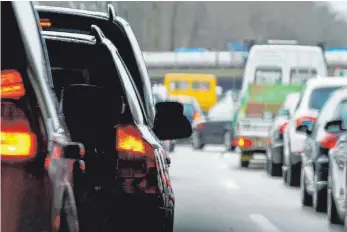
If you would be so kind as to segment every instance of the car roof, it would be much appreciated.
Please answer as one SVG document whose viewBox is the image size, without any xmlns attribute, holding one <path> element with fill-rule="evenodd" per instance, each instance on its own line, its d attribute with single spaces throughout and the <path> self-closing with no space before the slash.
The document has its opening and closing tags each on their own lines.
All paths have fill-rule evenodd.
<svg viewBox="0 0 347 232">
<path fill-rule="evenodd" d="M 81 34 L 75 33 L 62 32 L 50 31 L 43 31 L 41 32 L 43 37 L 48 39 L 59 40 L 69 42 L 85 43 L 93 45 L 94 44 L 96 44 L 96 39 L 94 36 L 90 35 Z"/>
<path fill-rule="evenodd" d="M 334 92 L 331 96 L 331 98 L 335 98 L 336 100 L 339 99 L 347 99 L 347 87 L 343 88 L 342 88 L 335 91 Z"/>
<path fill-rule="evenodd" d="M 68 14 L 73 15 L 84 16 L 93 17 L 101 19 L 108 19 L 108 14 L 103 12 L 93 11 L 84 10 L 78 9 L 69 8 L 61 7 L 49 6 L 45 6 L 39 5 L 41 6 L 35 6 L 35 9 L 42 12 L 62 14 Z"/>
<path fill-rule="evenodd" d="M 347 78 L 343 77 L 321 77 L 319 78 L 315 78 L 309 79 L 306 83 L 306 87 L 312 89 L 324 86 L 335 86 L 340 84 L 344 84 L 347 85 Z"/>
</svg>

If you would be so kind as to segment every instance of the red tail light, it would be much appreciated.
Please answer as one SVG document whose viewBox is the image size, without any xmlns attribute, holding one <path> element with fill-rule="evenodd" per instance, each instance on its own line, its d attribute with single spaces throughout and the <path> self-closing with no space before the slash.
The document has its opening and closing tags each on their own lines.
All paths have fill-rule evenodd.
<svg viewBox="0 0 347 232">
<path fill-rule="evenodd" d="M 201 123 L 197 125 L 197 127 L 200 131 L 201 130 L 204 128 L 204 124 Z"/>
<path fill-rule="evenodd" d="M 24 87 L 20 73 L 15 70 L 2 70 L 1 73 L 1 98 L 12 98 L 17 99 L 25 95 L 25 91 Z"/>
<path fill-rule="evenodd" d="M 36 153 L 37 141 L 36 136 L 31 130 L 29 123 L 25 117 L 24 113 L 20 110 L 12 103 L 2 102 L 1 107 L 2 107 L 1 124 L 1 132 L 0 136 L 1 144 L 0 143 L 1 149 L 1 158 L 4 159 L 16 160 L 21 159 L 28 159 L 33 157 Z"/>
<path fill-rule="evenodd" d="M 243 137 L 239 137 L 237 141 L 237 146 L 242 147 L 240 148 L 245 147 L 251 147 L 252 145 L 252 141 L 250 139 Z"/>
<path fill-rule="evenodd" d="M 298 126 L 304 124 L 305 121 L 312 121 L 310 122 L 314 123 L 316 122 L 316 118 L 315 117 L 307 116 L 303 116 L 299 118 L 296 120 L 296 125 Z"/>
<path fill-rule="evenodd" d="M 134 127 L 130 126 L 126 126 L 128 127 L 122 127 L 118 128 L 117 143 L 117 150 L 120 152 L 129 152 L 133 154 L 145 155 L 146 153 L 146 146 L 145 142 L 142 138 L 142 136 L 139 130 Z"/>
<path fill-rule="evenodd" d="M 334 148 L 338 139 L 338 136 L 333 134 L 327 134 L 320 142 L 320 146 L 324 148 L 329 149 Z"/>
<path fill-rule="evenodd" d="M 279 129 L 280 134 L 283 134 L 286 127 L 287 127 L 288 123 L 289 122 L 286 122 L 282 124 Z"/>
</svg>

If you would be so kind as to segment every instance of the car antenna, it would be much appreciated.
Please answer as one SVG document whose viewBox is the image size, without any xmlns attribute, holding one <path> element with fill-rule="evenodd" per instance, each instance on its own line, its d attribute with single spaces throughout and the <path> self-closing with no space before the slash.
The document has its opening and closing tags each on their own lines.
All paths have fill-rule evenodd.
<svg viewBox="0 0 347 232">
<path fill-rule="evenodd" d="M 108 16 L 110 21 L 114 21 L 117 15 L 118 15 L 113 5 L 112 4 L 108 4 Z"/>
<path fill-rule="evenodd" d="M 91 28 L 91 34 L 95 37 L 97 42 L 100 43 L 103 38 L 105 38 L 105 36 L 102 31 L 98 26 L 94 25 L 92 25 Z"/>
</svg>

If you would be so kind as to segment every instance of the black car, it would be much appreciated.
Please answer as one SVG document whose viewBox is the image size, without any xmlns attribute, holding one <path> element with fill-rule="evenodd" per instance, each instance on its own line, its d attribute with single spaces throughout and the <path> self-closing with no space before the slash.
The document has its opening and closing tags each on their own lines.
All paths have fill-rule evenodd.
<svg viewBox="0 0 347 232">
<path fill-rule="evenodd" d="M 150 80 L 146 65 L 140 48 L 136 38 L 128 22 L 116 14 L 114 7 L 110 3 L 108 6 L 108 13 L 82 10 L 57 7 L 41 6 L 36 6 L 40 19 L 43 30 L 51 31 L 72 32 L 82 34 L 91 34 L 91 25 L 97 25 L 103 32 L 108 39 L 117 47 L 118 51 L 129 71 L 144 103 L 145 111 L 145 117 L 147 117 L 151 126 L 153 123 L 155 112 L 154 104 Z"/>
<path fill-rule="evenodd" d="M 293 114 L 296 106 L 298 102 L 300 94 L 298 93 L 292 93 L 287 96 L 285 101 L 282 105 L 270 128 L 269 137 L 270 140 L 267 151 L 267 156 L 266 171 L 272 176 L 282 176 L 283 154 L 283 134 L 288 122 L 288 121 Z"/>
<path fill-rule="evenodd" d="M 54 88 L 59 100 L 69 130 L 73 139 L 85 143 L 85 175 L 76 178 L 74 188 L 80 220 L 80 226 L 82 230 L 93 231 L 112 231 L 123 228 L 127 231 L 136 231 L 139 227 L 154 231 L 173 231 L 173 223 L 175 200 L 164 158 L 165 152 L 159 140 L 165 140 L 189 137 L 191 133 L 191 128 L 188 121 L 183 115 L 183 108 L 181 104 L 175 103 L 156 103 L 156 115 L 153 128 L 146 116 L 142 101 L 135 84 L 116 47 L 108 40 L 98 26 L 92 25 L 92 35 L 47 31 L 42 32 L 46 42 L 52 68 Z"/>
<path fill-rule="evenodd" d="M 231 127 L 231 122 L 234 109 L 234 101 L 231 92 L 228 92 L 216 105 L 211 108 L 207 115 L 198 120 L 192 124 L 193 130 L 191 141 L 193 149 L 202 149 L 205 145 L 210 144 L 223 144 L 228 152 L 236 148 L 232 143 L 234 136 L 233 130 Z"/>
<path fill-rule="evenodd" d="M 346 207 L 347 197 L 346 193 L 347 187 L 347 124 L 347 102 L 346 89 L 343 94 L 341 90 L 341 92 L 337 93 L 345 96 L 344 100 L 339 103 L 339 117 L 338 117 L 332 121 L 328 122 L 329 127 L 337 127 L 341 132 L 339 138 L 336 143 L 334 148 L 330 149 L 329 156 L 329 164 L 328 187 L 328 201 L 327 205 L 328 217 L 330 223 L 337 224 L 345 224 L 346 228 L 346 218 L 347 214 Z"/>
<path fill-rule="evenodd" d="M 347 99 L 346 90 L 345 88 L 334 93 L 324 105 L 316 121 L 312 127 L 306 124 L 298 126 L 296 130 L 308 134 L 302 155 L 301 186 L 301 196 L 302 204 L 306 206 L 312 205 L 316 211 L 323 212 L 327 210 L 327 194 L 329 165 L 329 150 L 334 147 L 338 139 L 342 132 L 340 127 L 327 123 L 330 121 L 335 120 L 340 118 L 342 114 L 339 104 Z"/>
<path fill-rule="evenodd" d="M 50 66 L 46 58 L 46 49 L 41 38 L 36 16 L 32 4 L 28 2 L 2 2 L 1 7 L 2 20 L 1 53 L 1 172 L 1 231 L 12 232 L 31 232 L 62 231 L 79 232 L 78 218 L 73 190 L 73 170 L 79 169 L 83 170 L 84 164 L 80 159 L 83 154 L 83 145 L 78 143 L 72 143 L 64 123 L 58 115 L 56 100 L 49 85 L 51 81 Z"/>
</svg>

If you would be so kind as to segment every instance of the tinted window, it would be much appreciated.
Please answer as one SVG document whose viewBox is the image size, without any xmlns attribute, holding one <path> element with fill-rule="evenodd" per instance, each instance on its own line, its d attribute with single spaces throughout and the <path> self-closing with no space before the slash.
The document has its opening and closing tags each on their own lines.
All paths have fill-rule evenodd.
<svg viewBox="0 0 347 232">
<path fill-rule="evenodd" d="M 170 90 L 186 90 L 188 89 L 188 85 L 189 86 L 187 81 L 171 81 L 169 85 Z"/>
<path fill-rule="evenodd" d="M 194 81 L 192 84 L 192 88 L 193 90 L 204 91 L 208 91 L 210 88 L 210 83 L 208 82 L 202 82 Z"/>
<path fill-rule="evenodd" d="M 314 89 L 311 94 L 308 107 L 312 109 L 315 109 L 320 111 L 326 102 L 329 98 L 332 92 L 341 87 L 339 86 L 335 86 L 337 87 L 327 87 Z"/>
<path fill-rule="evenodd" d="M 184 108 L 184 115 L 187 116 L 193 116 L 194 114 L 194 108 L 192 104 L 188 103 L 185 103 L 183 104 Z"/>
<path fill-rule="evenodd" d="M 281 83 L 282 75 L 282 70 L 279 68 L 261 67 L 263 68 L 257 68 L 255 72 L 255 82 L 258 84 L 279 84 Z"/>
<path fill-rule="evenodd" d="M 299 84 L 304 83 L 309 79 L 316 76 L 317 74 L 317 73 L 316 69 L 306 68 L 292 68 L 290 72 L 290 82 L 293 83 L 297 83 Z"/>
</svg>

